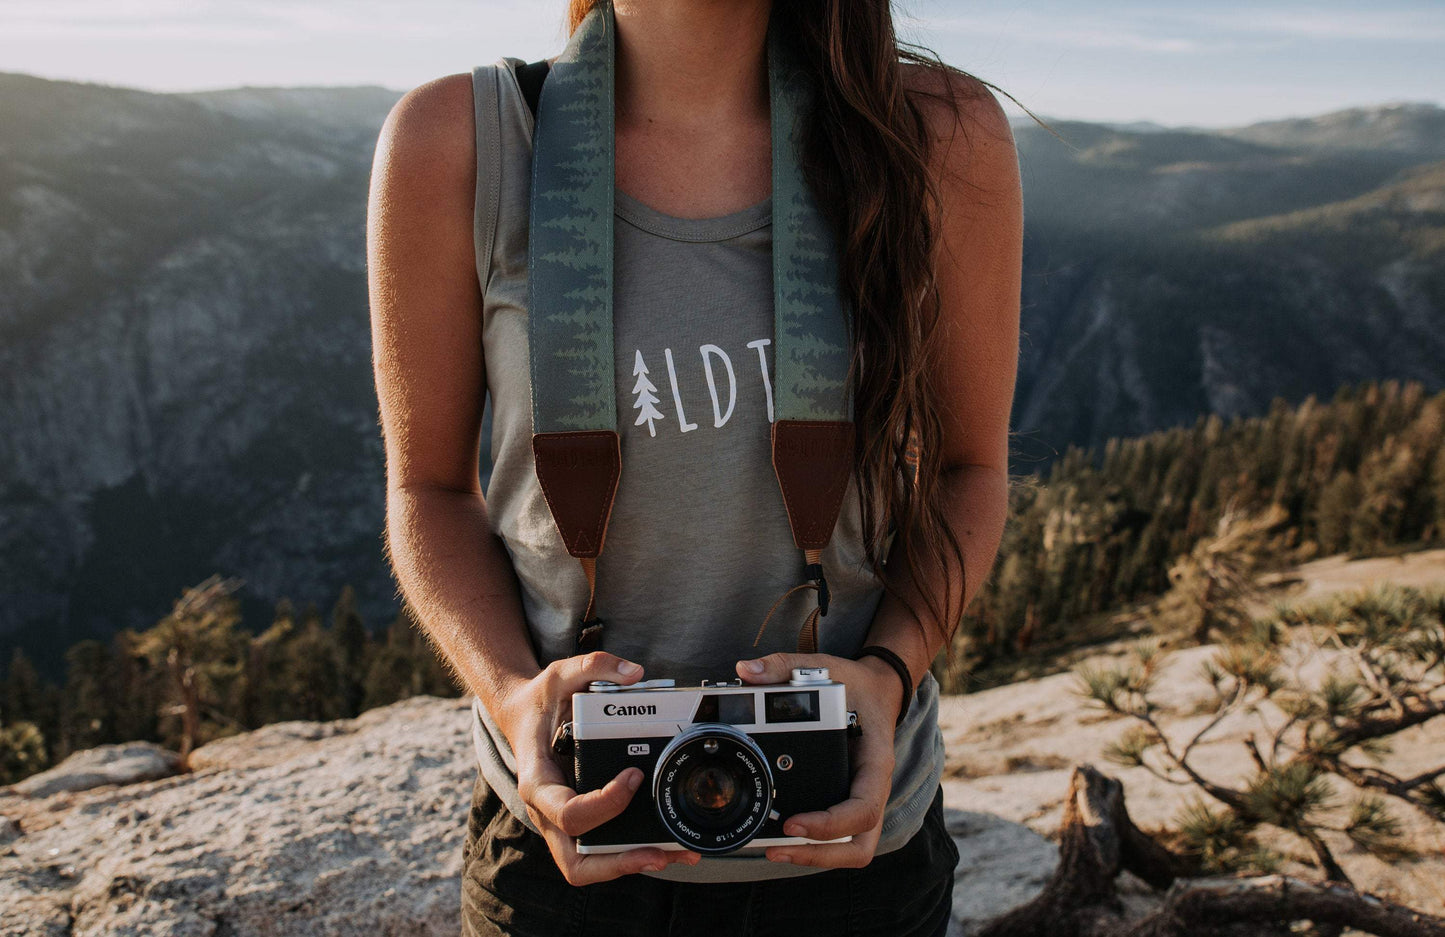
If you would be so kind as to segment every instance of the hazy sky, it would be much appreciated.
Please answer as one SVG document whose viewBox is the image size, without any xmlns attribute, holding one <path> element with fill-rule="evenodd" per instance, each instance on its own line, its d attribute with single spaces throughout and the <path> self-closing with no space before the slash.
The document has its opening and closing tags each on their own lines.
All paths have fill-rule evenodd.
<svg viewBox="0 0 1445 937">
<path fill-rule="evenodd" d="M 894 4 L 901 37 L 933 48 L 948 62 L 999 85 L 1041 116 L 1219 126 L 1400 100 L 1445 102 L 1445 1 L 1380 0 L 1375 3 L 1215 0 L 1209 3 L 949 0 L 899 0 Z M 0 0 L 0 70 L 161 90 L 185 90 L 254 85 L 380 84 L 400 90 L 510 54 L 532 61 L 562 48 L 562 0 Z"/>
</svg>

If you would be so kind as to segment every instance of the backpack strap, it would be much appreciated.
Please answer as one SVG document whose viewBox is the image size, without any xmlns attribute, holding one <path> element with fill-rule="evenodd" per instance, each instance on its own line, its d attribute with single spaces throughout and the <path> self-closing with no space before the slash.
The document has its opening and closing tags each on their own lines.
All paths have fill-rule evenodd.
<svg viewBox="0 0 1445 937">
<path fill-rule="evenodd" d="M 520 89 L 531 113 L 535 119 L 537 112 L 543 83 L 550 69 L 550 61 L 544 59 L 534 62 L 515 66 L 515 72 Z"/>
</svg>

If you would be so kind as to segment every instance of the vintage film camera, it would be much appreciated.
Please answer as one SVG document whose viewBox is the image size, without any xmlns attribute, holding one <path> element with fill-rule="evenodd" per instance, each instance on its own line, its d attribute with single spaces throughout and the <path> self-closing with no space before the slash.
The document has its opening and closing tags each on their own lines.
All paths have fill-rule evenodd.
<svg viewBox="0 0 1445 937">
<path fill-rule="evenodd" d="M 740 681 L 704 682 L 698 686 L 676 687 L 671 679 L 650 680 L 627 686 L 601 681 L 572 696 L 573 720 L 559 729 L 555 748 L 564 756 L 570 748 L 575 764 L 575 789 L 581 793 L 601 788 L 629 766 L 640 767 L 645 777 L 622 814 L 577 837 L 579 853 L 609 853 L 647 846 L 669 849 L 688 848 L 705 855 L 720 855 L 745 848 L 756 854 L 768 846 L 821 841 L 783 834 L 783 820 L 796 814 L 827 809 L 846 799 L 850 788 L 849 736 L 858 734 L 855 714 L 846 709 L 845 685 L 831 680 L 827 668 L 795 668 L 788 684 L 748 685 Z M 847 842 L 850 836 L 826 842 Z"/>
</svg>

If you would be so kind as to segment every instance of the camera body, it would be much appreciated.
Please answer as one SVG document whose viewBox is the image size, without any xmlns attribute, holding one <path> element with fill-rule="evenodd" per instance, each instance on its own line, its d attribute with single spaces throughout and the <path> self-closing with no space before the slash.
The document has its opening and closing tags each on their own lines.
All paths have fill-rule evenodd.
<svg viewBox="0 0 1445 937">
<path fill-rule="evenodd" d="M 672 680 L 651 680 L 628 686 L 598 681 L 572 698 L 573 717 L 570 728 L 575 766 L 575 789 L 581 793 L 601 788 L 628 767 L 639 767 L 645 776 L 627 808 L 618 816 L 577 837 L 579 853 L 611 853 L 646 846 L 718 855 L 747 849 L 756 853 L 769 846 L 822 841 L 784 835 L 781 825 L 788 816 L 831 808 L 847 798 L 851 782 L 848 737 L 857 732 L 855 715 L 846 710 L 845 685 L 831 680 L 826 668 L 796 668 L 788 684 L 750 685 L 734 680 L 676 688 Z"/>
</svg>

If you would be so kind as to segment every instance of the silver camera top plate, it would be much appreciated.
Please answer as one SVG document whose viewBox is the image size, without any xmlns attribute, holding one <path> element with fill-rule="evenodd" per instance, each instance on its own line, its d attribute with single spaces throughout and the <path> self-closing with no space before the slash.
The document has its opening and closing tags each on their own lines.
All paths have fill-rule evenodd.
<svg viewBox="0 0 1445 937">
<path fill-rule="evenodd" d="M 574 734 L 578 740 L 604 738 L 653 738 L 676 735 L 684 726 L 704 722 L 744 726 L 749 734 L 798 731 L 802 729 L 847 729 L 846 689 L 843 684 L 829 680 L 792 683 L 741 685 L 732 684 L 676 686 L 668 679 L 667 685 L 647 686 L 592 685 L 589 690 L 572 694 Z"/>
</svg>

